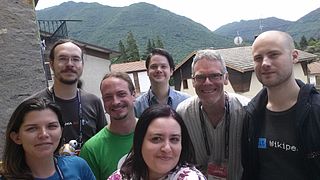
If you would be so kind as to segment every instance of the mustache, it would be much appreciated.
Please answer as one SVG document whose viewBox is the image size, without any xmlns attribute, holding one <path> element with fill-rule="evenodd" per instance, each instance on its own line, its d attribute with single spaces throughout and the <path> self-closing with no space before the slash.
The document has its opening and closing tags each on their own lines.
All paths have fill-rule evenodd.
<svg viewBox="0 0 320 180">
<path fill-rule="evenodd" d="M 64 73 L 68 72 L 77 73 L 75 70 L 68 68 L 63 70 L 60 72 Z"/>
</svg>

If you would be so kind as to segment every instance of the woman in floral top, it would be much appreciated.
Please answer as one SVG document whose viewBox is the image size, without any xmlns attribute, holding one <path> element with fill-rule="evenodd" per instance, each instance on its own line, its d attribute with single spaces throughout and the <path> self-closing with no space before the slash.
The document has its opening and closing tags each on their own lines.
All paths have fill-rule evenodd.
<svg viewBox="0 0 320 180">
<path fill-rule="evenodd" d="M 186 127 L 179 115 L 167 105 L 153 105 L 144 111 L 139 120 L 136 126 L 134 134 L 133 146 L 129 154 L 119 170 L 113 173 L 107 180 L 198 180 L 206 180 L 205 176 L 198 170 L 194 167 L 195 157 L 194 149 L 192 144 Z"/>
</svg>

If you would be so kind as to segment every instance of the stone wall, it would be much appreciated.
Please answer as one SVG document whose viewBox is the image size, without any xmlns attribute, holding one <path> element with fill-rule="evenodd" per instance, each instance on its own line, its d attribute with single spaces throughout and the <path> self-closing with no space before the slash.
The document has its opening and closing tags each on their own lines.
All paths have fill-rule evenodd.
<svg viewBox="0 0 320 180">
<path fill-rule="evenodd" d="M 31 0 L 1 0 L 0 7 L 0 95 L 0 121 L 1 119 L 0 128 L 0 153 L 2 154 L 4 145 L 6 125 L 12 113 L 16 107 L 23 99 L 37 91 L 46 87 L 45 75 L 42 64 L 40 52 L 39 34 L 37 26 L 33 1 Z"/>
</svg>

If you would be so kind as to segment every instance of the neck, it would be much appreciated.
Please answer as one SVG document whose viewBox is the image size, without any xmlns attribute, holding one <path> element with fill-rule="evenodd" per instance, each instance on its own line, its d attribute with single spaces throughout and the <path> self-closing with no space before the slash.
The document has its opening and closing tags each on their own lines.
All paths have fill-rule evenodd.
<svg viewBox="0 0 320 180">
<path fill-rule="evenodd" d="M 151 89 L 153 93 L 156 97 L 158 101 L 158 103 L 162 104 L 166 104 L 167 103 L 167 99 L 169 95 L 168 96 L 169 92 L 169 85 L 167 82 L 164 86 L 164 84 L 159 84 L 153 85 L 152 84 Z"/>
<path fill-rule="evenodd" d="M 75 98 L 77 95 L 77 83 L 75 83 L 71 85 L 66 84 L 59 82 L 55 80 L 53 87 L 56 98 L 57 97 L 61 99 L 67 100 Z"/>
<path fill-rule="evenodd" d="M 286 82 L 278 86 L 274 87 L 268 87 L 267 89 L 268 95 L 268 99 L 267 108 L 272 111 L 281 112 L 279 111 L 284 111 L 292 107 L 297 101 L 298 96 L 300 89 L 300 88 L 294 79 L 291 80 Z"/>
<path fill-rule="evenodd" d="M 115 134 L 122 135 L 127 135 L 133 132 L 135 128 L 136 123 L 136 119 L 134 115 L 135 114 L 129 115 L 127 116 L 131 116 L 125 119 L 119 120 L 114 120 L 111 118 L 110 117 L 110 122 L 107 126 L 107 129 L 113 133 Z"/>
<path fill-rule="evenodd" d="M 208 104 L 203 103 L 202 105 L 203 109 L 204 110 L 212 125 L 215 127 L 222 121 L 225 113 L 225 99 L 224 97 L 225 96 L 221 97 L 219 101 L 213 104 L 207 103 Z"/>
<path fill-rule="evenodd" d="M 33 176 L 39 178 L 46 178 L 53 175 L 55 172 L 56 171 L 53 158 L 52 156 L 47 158 L 35 158 L 33 157 L 29 158 L 28 159 L 26 155 L 26 162 L 31 171 Z"/>
</svg>

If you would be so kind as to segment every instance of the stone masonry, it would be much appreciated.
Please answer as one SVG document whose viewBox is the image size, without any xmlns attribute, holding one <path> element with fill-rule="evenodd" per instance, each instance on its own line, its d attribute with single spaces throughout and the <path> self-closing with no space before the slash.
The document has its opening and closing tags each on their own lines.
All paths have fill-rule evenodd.
<svg viewBox="0 0 320 180">
<path fill-rule="evenodd" d="M 39 33 L 36 21 L 34 5 L 33 0 L 0 0 L 0 95 L 0 121 L 1 119 L 0 128 L 0 153 L 2 154 L 4 145 L 6 126 L 9 119 L 12 113 L 19 103 L 28 96 L 41 89 L 46 87 L 45 75 L 44 72 L 40 52 L 40 42 Z"/>
</svg>

